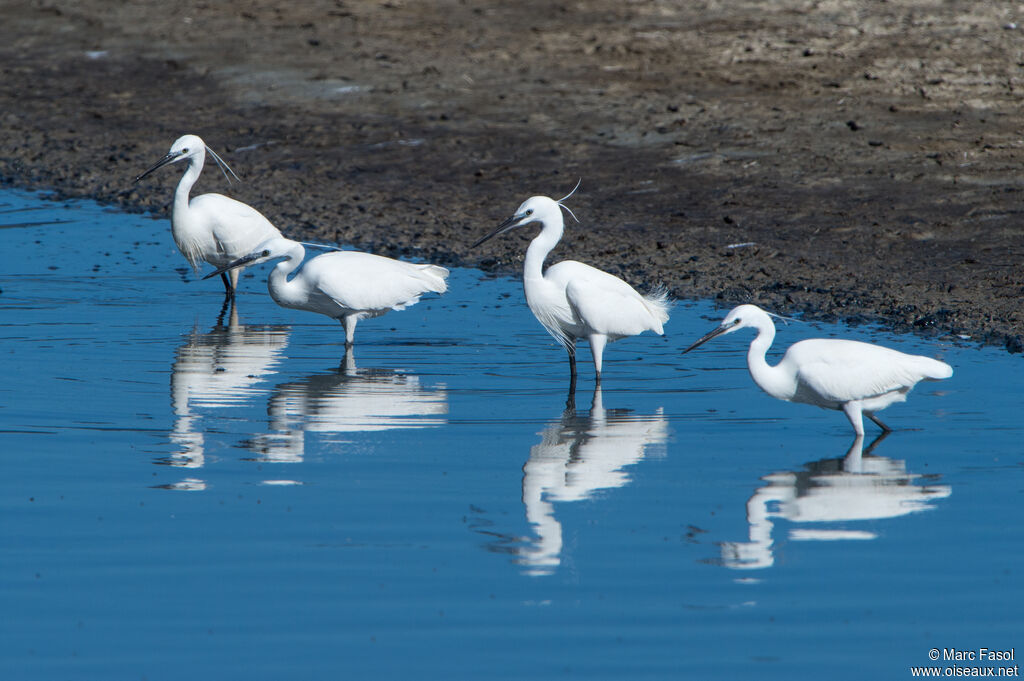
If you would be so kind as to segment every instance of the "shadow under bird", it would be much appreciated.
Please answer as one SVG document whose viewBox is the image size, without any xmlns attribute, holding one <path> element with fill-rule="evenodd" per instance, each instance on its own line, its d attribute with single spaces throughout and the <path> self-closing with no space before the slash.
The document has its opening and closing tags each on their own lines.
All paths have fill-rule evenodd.
<svg viewBox="0 0 1024 681">
<path fill-rule="evenodd" d="M 844 412 L 858 436 L 864 435 L 863 414 L 885 431 L 892 430 L 874 414 L 894 403 L 905 401 L 908 393 L 919 381 L 947 379 L 954 371 L 948 364 L 928 357 L 903 353 L 886 347 L 857 341 L 838 339 L 809 339 L 797 342 L 787 349 L 781 361 L 775 366 L 768 365 L 765 356 L 775 337 L 776 329 L 769 313 L 754 305 L 746 304 L 732 309 L 719 326 L 683 351 L 688 352 L 713 338 L 745 328 L 752 328 L 758 331 L 748 350 L 747 363 L 754 382 L 765 392 L 775 398 Z"/>
<path fill-rule="evenodd" d="M 339 320 L 345 330 L 347 348 L 352 346 L 357 322 L 362 319 L 380 316 L 392 310 L 402 310 L 418 302 L 422 295 L 429 292 L 444 293 L 447 289 L 448 270 L 437 265 L 409 263 L 371 254 L 353 251 L 333 251 L 316 256 L 305 262 L 304 244 L 281 237 L 275 237 L 266 241 L 244 256 L 207 275 L 204 279 L 238 268 L 278 259 L 268 278 L 268 289 L 273 300 L 282 307 L 310 311 Z"/>
<path fill-rule="evenodd" d="M 229 172 L 238 179 L 233 170 L 197 135 L 185 135 L 176 140 L 163 158 L 133 181 L 137 183 L 158 169 L 167 165 L 187 161 L 188 165 L 176 188 L 171 209 L 171 229 L 174 242 L 196 272 L 200 262 L 206 262 L 215 267 L 222 268 L 249 253 L 257 246 L 272 237 L 280 237 L 281 233 L 268 219 L 251 206 L 221 194 L 209 193 L 190 199 L 189 195 L 203 168 L 207 151 L 215 160 L 230 183 Z M 239 269 L 222 276 L 226 294 L 233 295 L 238 281 Z"/>
<path fill-rule="evenodd" d="M 574 391 L 577 373 L 575 356 L 577 340 L 584 338 L 590 343 L 598 386 L 601 381 L 603 351 L 606 343 L 648 331 L 661 335 L 671 306 L 667 293 L 660 289 L 647 295 L 642 295 L 620 278 L 578 261 L 566 260 L 543 269 L 544 260 L 561 239 L 564 229 L 562 209 L 571 212 L 563 203 L 575 190 L 558 201 L 542 196 L 534 196 L 522 203 L 513 215 L 503 222 L 493 231 L 474 243 L 474 248 L 494 237 L 519 227 L 539 223 L 542 231 L 531 242 L 526 252 L 523 281 L 527 304 L 537 319 L 568 353 L 571 373 L 570 397 Z"/>
</svg>

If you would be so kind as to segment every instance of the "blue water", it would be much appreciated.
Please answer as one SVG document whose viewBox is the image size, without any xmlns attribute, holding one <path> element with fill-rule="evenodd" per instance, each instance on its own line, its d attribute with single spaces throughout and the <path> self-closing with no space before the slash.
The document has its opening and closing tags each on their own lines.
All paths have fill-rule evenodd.
<svg viewBox="0 0 1024 681">
<path fill-rule="evenodd" d="M 1023 645 L 1024 441 L 1018 403 L 1023 363 L 1001 351 L 858 328 L 797 323 L 779 327 L 779 347 L 812 335 L 860 338 L 943 359 L 957 368 L 952 380 L 919 385 L 908 401 L 881 414 L 896 432 L 856 459 L 849 425 L 841 414 L 772 400 L 753 387 L 743 363 L 748 334 L 734 334 L 684 356 L 679 353 L 726 312 L 703 303 L 678 304 L 663 339 L 649 335 L 620 341 L 606 350 L 604 392 L 593 394 L 588 349 L 582 348 L 576 411 L 566 410 L 567 365 L 562 352 L 529 314 L 518 282 L 455 269 L 448 294 L 359 325 L 354 356 L 345 358 L 341 326 L 323 317 L 277 308 L 265 293 L 265 268 L 247 271 L 235 310 L 225 310 L 219 281 L 199 281 L 172 244 L 167 222 L 8 190 L 0 194 L 0 605 L 0 679 L 441 679 L 910 678 L 910 665 L 927 665 L 930 648 L 1008 648 Z"/>
</svg>

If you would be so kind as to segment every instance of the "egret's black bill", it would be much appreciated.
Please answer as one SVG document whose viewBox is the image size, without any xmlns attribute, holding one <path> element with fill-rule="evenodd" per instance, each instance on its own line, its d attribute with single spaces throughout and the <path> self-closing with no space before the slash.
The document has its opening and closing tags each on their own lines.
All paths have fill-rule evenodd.
<svg viewBox="0 0 1024 681">
<path fill-rule="evenodd" d="M 683 354 L 687 353 L 710 340 L 726 332 L 730 327 L 720 326 L 705 335 L 683 351 Z"/>
<path fill-rule="evenodd" d="M 238 259 L 222 267 L 211 273 L 204 276 L 203 280 L 222 274 L 230 270 L 247 264 L 259 258 L 262 254 L 258 253 L 254 253 Z"/>
<path fill-rule="evenodd" d="M 490 233 L 479 239 L 470 247 L 475 248 L 485 242 L 492 238 L 510 230 L 517 226 L 519 221 L 523 217 L 520 215 L 514 215 L 502 222 L 502 223 Z"/>
<path fill-rule="evenodd" d="M 133 183 L 136 183 L 140 181 L 144 178 L 158 169 L 172 162 L 180 156 L 180 153 L 174 152 L 176 153 L 169 153 L 166 155 L 159 161 L 145 172 L 136 177 Z"/>
</svg>

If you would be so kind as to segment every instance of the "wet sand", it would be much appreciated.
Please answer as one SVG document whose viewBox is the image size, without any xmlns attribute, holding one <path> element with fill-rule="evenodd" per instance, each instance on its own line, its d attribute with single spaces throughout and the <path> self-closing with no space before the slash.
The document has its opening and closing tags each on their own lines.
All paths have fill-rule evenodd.
<svg viewBox="0 0 1024 681">
<path fill-rule="evenodd" d="M 313 1 L 282 9 L 264 0 L 229 3 L 109 3 L 86 0 L 69 5 L 3 2 L 0 31 L 0 176 L 3 182 L 165 215 L 178 172 L 167 169 L 134 186 L 131 179 L 161 157 L 177 136 L 198 133 L 246 180 L 231 187 L 209 166 L 196 190 L 225 192 L 254 205 L 290 235 L 342 242 L 376 251 L 511 273 L 519 268 L 529 229 L 470 250 L 469 245 L 533 194 L 562 195 L 584 180 L 570 204 L 579 217 L 554 255 L 602 266 L 640 287 L 663 283 L 679 298 L 713 298 L 725 305 L 748 302 L 817 318 L 880 322 L 894 329 L 958 335 L 1018 352 L 1023 348 L 1020 261 L 1024 240 L 1018 224 L 1021 184 L 1015 173 L 1022 132 L 1019 117 L 1024 41 L 1014 5 L 914 0 L 899 3 L 821 2 L 511 2 Z"/>
</svg>

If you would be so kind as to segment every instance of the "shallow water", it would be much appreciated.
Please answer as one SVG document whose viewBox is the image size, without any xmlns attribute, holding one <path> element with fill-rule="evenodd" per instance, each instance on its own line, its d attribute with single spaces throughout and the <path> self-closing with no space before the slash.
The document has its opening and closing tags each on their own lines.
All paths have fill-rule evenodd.
<svg viewBox="0 0 1024 681">
<path fill-rule="evenodd" d="M 1024 532 L 1018 510 L 1024 496 L 1024 451 L 1017 399 L 1022 360 L 1001 352 L 855 328 L 795 323 L 779 328 L 780 347 L 809 336 L 842 335 L 940 357 L 957 368 L 952 380 L 924 384 L 881 416 L 897 430 L 868 453 L 843 461 L 853 438 L 842 414 L 774 401 L 753 387 L 744 365 L 745 334 L 735 334 L 681 357 L 680 351 L 725 313 L 707 304 L 679 304 L 663 338 L 649 335 L 620 341 L 606 350 L 604 391 L 593 395 L 588 350 L 583 347 L 577 410 L 565 410 L 567 369 L 562 352 L 529 315 L 518 282 L 455 269 L 449 294 L 359 325 L 354 356 L 344 357 L 340 324 L 276 307 L 265 293 L 265 267 L 243 278 L 236 310 L 223 310 L 220 282 L 198 280 L 172 245 L 167 222 L 5 190 L 0 196 L 0 341 L 5 379 L 0 386 L 0 603 L 0 677 L 7 679 L 551 678 L 911 678 L 911 665 L 928 665 L 930 648 L 1001 649 L 1022 644 Z"/>
</svg>

